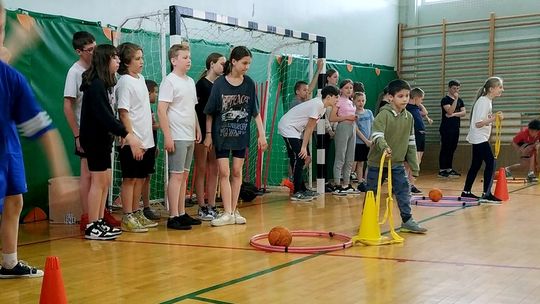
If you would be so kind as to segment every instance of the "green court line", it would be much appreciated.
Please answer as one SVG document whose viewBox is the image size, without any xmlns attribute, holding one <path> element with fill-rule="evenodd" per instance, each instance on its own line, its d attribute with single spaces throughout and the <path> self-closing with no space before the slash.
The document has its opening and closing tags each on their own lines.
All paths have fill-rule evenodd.
<svg viewBox="0 0 540 304">
<path fill-rule="evenodd" d="M 192 299 L 197 296 L 201 294 L 215 290 L 235 284 L 241 282 L 249 280 L 253 278 L 261 276 L 265 274 L 273 272 L 281 269 L 287 267 L 315 258 L 325 253 L 319 253 L 311 255 L 298 259 L 276 266 L 260 271 L 238 278 L 222 283 L 205 288 L 167 301 L 160 303 L 165 304 L 170 304 L 179 302 L 188 299 Z M 227 303 L 225 302 L 218 302 L 221 303 Z"/>
<path fill-rule="evenodd" d="M 230 302 L 226 302 L 212 299 L 210 299 L 196 296 L 190 299 L 195 300 L 196 300 L 208 303 L 219 304 L 234 304 Z"/>
<path fill-rule="evenodd" d="M 318 253 L 313 255 L 308 256 L 286 263 L 264 270 L 257 272 L 235 279 L 199 290 L 161 303 L 164 304 L 176 303 L 188 299 L 194 299 L 211 303 L 228 303 L 200 297 L 198 295 L 242 282 L 287 267 L 292 266 L 319 256 L 326 253 Z M 475 206 L 464 206 L 436 215 L 420 220 L 419 223 L 422 223 L 460 211 Z M 513 193 L 533 186 L 536 184 L 531 184 L 508 192 Z M 381 234 L 387 234 L 391 231 L 385 231 Z"/>
</svg>

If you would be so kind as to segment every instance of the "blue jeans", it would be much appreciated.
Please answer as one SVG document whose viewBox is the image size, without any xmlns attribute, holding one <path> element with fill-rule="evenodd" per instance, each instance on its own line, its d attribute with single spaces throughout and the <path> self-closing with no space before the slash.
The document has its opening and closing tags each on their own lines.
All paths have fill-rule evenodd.
<svg viewBox="0 0 540 304">
<path fill-rule="evenodd" d="M 404 165 L 392 165 L 392 188 L 395 195 L 400 212 L 401 217 L 403 222 L 407 222 L 412 217 L 410 203 L 411 198 L 409 181 L 406 175 Z M 367 173 L 367 191 L 373 191 L 376 195 L 379 171 L 379 167 L 368 166 Z M 384 168 L 383 173 L 383 180 L 387 175 L 387 168 Z"/>
</svg>

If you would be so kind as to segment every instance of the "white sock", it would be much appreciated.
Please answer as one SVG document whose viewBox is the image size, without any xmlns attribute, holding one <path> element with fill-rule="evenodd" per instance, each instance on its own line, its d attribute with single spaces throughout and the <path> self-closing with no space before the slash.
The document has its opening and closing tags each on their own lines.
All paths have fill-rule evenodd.
<svg viewBox="0 0 540 304">
<path fill-rule="evenodd" d="M 16 266 L 17 262 L 18 264 L 17 256 L 17 252 L 13 253 L 7 254 L 2 254 L 3 259 L 2 262 L 2 267 L 9 269 L 11 269 Z"/>
<path fill-rule="evenodd" d="M 184 213 L 179 213 L 179 216 L 181 216 L 185 215 L 185 211 Z"/>
</svg>

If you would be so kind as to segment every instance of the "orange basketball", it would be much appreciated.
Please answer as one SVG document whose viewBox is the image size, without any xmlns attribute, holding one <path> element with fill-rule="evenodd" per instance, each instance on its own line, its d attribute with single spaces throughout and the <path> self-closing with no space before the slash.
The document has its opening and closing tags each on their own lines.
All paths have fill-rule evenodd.
<svg viewBox="0 0 540 304">
<path fill-rule="evenodd" d="M 268 234 L 268 240 L 270 245 L 275 246 L 282 246 L 287 247 L 291 244 L 292 240 L 292 236 L 290 232 L 287 228 L 281 226 L 277 226 L 273 228 L 272 228 Z"/>
<path fill-rule="evenodd" d="M 437 188 L 433 188 L 433 189 L 429 191 L 429 197 L 433 202 L 437 202 L 442 199 L 443 195 L 441 190 Z"/>
</svg>

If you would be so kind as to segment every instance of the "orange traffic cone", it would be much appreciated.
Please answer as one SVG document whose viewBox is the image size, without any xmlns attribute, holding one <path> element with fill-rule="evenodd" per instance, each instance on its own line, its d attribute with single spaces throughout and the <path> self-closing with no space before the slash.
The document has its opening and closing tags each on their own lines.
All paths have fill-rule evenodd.
<svg viewBox="0 0 540 304">
<path fill-rule="evenodd" d="M 286 187 L 290 189 L 290 193 L 294 193 L 294 186 L 293 182 L 288 179 L 290 178 L 285 178 L 284 180 L 283 178 L 281 185 Z"/>
<path fill-rule="evenodd" d="M 507 183 L 506 177 L 505 170 L 502 166 L 498 172 L 499 172 L 497 182 L 496 184 L 494 196 L 506 202 L 509 198 Z"/>
<path fill-rule="evenodd" d="M 59 258 L 54 256 L 49 256 L 46 260 L 42 285 L 40 297 L 40 304 L 67 304 L 67 299 L 66 295 L 61 271 L 60 266 Z"/>
</svg>

